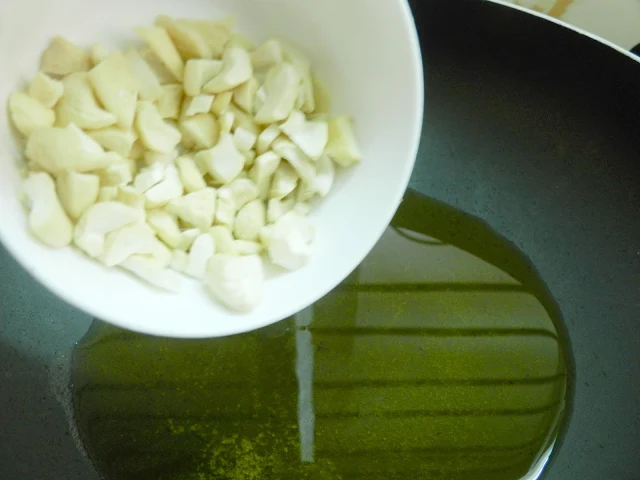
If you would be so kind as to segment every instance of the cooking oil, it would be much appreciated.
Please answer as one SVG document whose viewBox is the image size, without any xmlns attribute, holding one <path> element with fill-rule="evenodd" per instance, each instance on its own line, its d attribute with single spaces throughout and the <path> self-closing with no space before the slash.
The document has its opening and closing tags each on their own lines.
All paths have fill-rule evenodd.
<svg viewBox="0 0 640 480">
<path fill-rule="evenodd" d="M 560 311 L 534 267 L 518 249 L 479 220 L 430 198 L 408 193 L 388 230 L 370 255 L 345 282 L 313 306 L 269 328 L 237 336 L 206 340 L 161 339 L 132 333 L 97 322 L 75 350 L 72 374 L 75 415 L 81 437 L 96 468 L 106 479 L 123 480 L 384 479 L 533 480 L 539 477 L 561 442 L 571 404 L 573 376 L 572 356 Z"/>
</svg>

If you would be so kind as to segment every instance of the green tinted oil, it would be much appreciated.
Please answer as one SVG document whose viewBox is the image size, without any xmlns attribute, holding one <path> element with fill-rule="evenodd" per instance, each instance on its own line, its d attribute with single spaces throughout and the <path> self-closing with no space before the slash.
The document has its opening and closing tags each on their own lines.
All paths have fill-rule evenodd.
<svg viewBox="0 0 640 480">
<path fill-rule="evenodd" d="M 382 240 L 365 261 L 341 286 L 309 309 L 268 328 L 235 337 L 198 341 L 153 338 L 124 331 L 97 322 L 75 350 L 73 373 L 74 404 L 79 431 L 96 468 L 109 480 L 391 479 L 518 480 L 538 478 L 549 456 L 561 439 L 571 398 L 572 359 L 560 313 L 542 281 L 523 254 L 477 219 L 430 199 L 409 194 Z"/>
</svg>

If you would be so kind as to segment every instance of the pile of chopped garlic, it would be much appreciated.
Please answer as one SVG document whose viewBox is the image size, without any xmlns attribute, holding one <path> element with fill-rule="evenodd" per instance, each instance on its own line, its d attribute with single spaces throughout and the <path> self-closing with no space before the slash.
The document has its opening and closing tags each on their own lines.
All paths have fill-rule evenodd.
<svg viewBox="0 0 640 480">
<path fill-rule="evenodd" d="M 256 48 L 243 36 L 233 33 L 234 20 L 211 21 L 157 17 L 154 26 L 134 29 L 142 41 L 125 52 L 109 50 L 97 43 L 88 52 L 61 37 L 54 38 L 42 56 L 40 69 L 26 91 L 12 93 L 8 105 L 13 124 L 26 140 L 27 169 L 23 187 L 30 231 L 40 241 L 53 249 L 74 245 L 89 257 L 109 267 L 119 267 L 164 290 L 178 292 L 182 274 L 204 282 L 212 296 L 232 311 L 249 312 L 259 304 L 263 294 L 265 260 L 288 270 L 299 270 L 310 260 L 315 231 L 307 216 L 315 202 L 331 193 L 337 166 L 345 169 L 362 160 L 350 117 L 329 115 L 328 97 L 313 75 L 309 60 L 296 48 L 284 40 L 270 39 Z"/>
</svg>

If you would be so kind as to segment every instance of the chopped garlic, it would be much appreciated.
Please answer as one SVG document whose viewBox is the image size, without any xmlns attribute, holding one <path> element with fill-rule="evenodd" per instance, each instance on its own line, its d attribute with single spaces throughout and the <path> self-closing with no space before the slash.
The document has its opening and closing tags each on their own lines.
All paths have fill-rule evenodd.
<svg viewBox="0 0 640 480">
<path fill-rule="evenodd" d="M 267 75 L 264 86 L 265 90 L 265 100 L 255 117 L 256 122 L 260 124 L 269 124 L 284 120 L 290 115 L 294 108 L 298 94 L 298 90 L 301 79 L 300 75 L 296 69 L 289 63 L 282 63 L 272 68 Z"/>
<path fill-rule="evenodd" d="M 174 249 L 183 251 L 189 249 L 197 236 L 201 234 L 199 229 L 190 229 L 181 232 L 176 216 L 169 213 L 165 210 L 161 209 L 150 210 L 147 216 L 147 221 L 149 225 L 163 242 L 170 247 Z"/>
<path fill-rule="evenodd" d="M 185 274 L 200 280 L 204 279 L 208 260 L 216 253 L 216 248 L 214 240 L 210 234 L 206 233 L 207 234 L 202 234 L 196 238 L 189 252 L 187 265 L 184 271 Z"/>
<path fill-rule="evenodd" d="M 156 18 L 156 25 L 165 28 L 176 47 L 182 58 L 186 60 L 197 58 L 209 58 L 213 55 L 207 43 L 195 28 L 186 22 L 173 19 L 165 15 L 161 15 Z"/>
<path fill-rule="evenodd" d="M 72 171 L 64 171 L 57 175 L 56 183 L 58 196 L 61 203 L 71 219 L 76 220 L 92 205 L 97 202 L 100 185 L 100 178 L 94 174 L 85 174 Z"/>
<path fill-rule="evenodd" d="M 141 170 L 136 177 L 134 181 L 134 188 L 141 194 L 145 193 L 150 189 L 161 182 L 165 177 L 165 166 L 159 162 Z"/>
<path fill-rule="evenodd" d="M 245 163 L 245 170 L 240 174 L 248 177 L 248 173 L 246 169 L 250 169 L 254 164 L 257 155 L 254 149 L 252 149 L 247 152 L 243 152 L 245 155 L 246 160 Z"/>
<path fill-rule="evenodd" d="M 28 137 L 35 130 L 40 128 L 53 126 L 55 121 L 55 114 L 53 110 L 42 105 L 39 101 L 24 93 L 20 92 L 15 92 L 10 95 L 9 102 L 9 109 L 13 123 L 22 134 Z"/>
<path fill-rule="evenodd" d="M 299 178 L 294 169 L 286 162 L 281 162 L 274 173 L 270 189 L 269 197 L 272 198 L 282 199 L 294 191 L 298 184 Z"/>
<path fill-rule="evenodd" d="M 179 155 L 177 149 L 175 149 L 170 152 L 166 153 L 160 153 L 152 151 L 145 151 L 143 155 L 143 160 L 144 164 L 148 165 L 152 165 L 156 163 L 166 166 L 175 162 Z"/>
<path fill-rule="evenodd" d="M 307 121 L 304 113 L 298 111 L 294 111 L 287 120 L 279 128 L 311 159 L 316 160 L 322 155 L 327 145 L 329 134 L 329 130 L 328 123 L 324 121 Z"/>
<path fill-rule="evenodd" d="M 143 210 L 144 210 L 145 206 L 145 199 L 144 195 L 139 192 L 134 188 L 130 186 L 119 186 L 116 195 L 115 200 L 129 206 Z"/>
<path fill-rule="evenodd" d="M 240 151 L 245 152 L 249 152 L 254 146 L 257 140 L 257 135 L 246 129 L 242 127 L 238 127 L 234 133 L 234 142 L 236 146 Z"/>
<path fill-rule="evenodd" d="M 116 201 L 118 194 L 118 187 L 114 186 L 106 186 L 99 189 L 97 203 L 109 202 Z"/>
<path fill-rule="evenodd" d="M 144 156 L 145 151 L 145 147 L 139 139 L 134 142 L 134 143 L 130 152 L 128 156 L 131 159 L 135 161 L 142 160 Z"/>
<path fill-rule="evenodd" d="M 156 250 L 156 239 L 154 231 L 144 223 L 136 223 L 122 227 L 112 232 L 107 233 L 105 237 L 104 247 L 100 259 L 106 266 L 113 267 L 123 262 L 132 255 L 139 254 L 153 254 Z"/>
<path fill-rule="evenodd" d="M 42 55 L 40 68 L 44 73 L 54 75 L 63 76 L 78 72 L 87 72 L 91 67 L 91 58 L 89 53 L 71 43 L 61 36 L 56 36 Z"/>
<path fill-rule="evenodd" d="M 184 190 L 179 175 L 178 171 L 173 164 L 169 164 L 165 168 L 163 180 L 155 185 L 145 192 L 146 202 L 146 208 L 155 208 L 163 206 L 173 200 L 180 198 L 182 195 Z"/>
<path fill-rule="evenodd" d="M 88 172 L 106 167 L 109 163 L 109 158 L 105 153 L 101 146 L 74 124 L 70 124 L 63 128 L 55 127 L 38 129 L 32 133 L 27 142 L 25 153 L 26 157 L 48 172 L 57 173 L 65 169 L 81 172 Z"/>
<path fill-rule="evenodd" d="M 345 168 L 361 161 L 361 157 L 360 149 L 353 130 L 353 124 L 350 118 L 345 116 L 335 117 L 329 120 L 329 140 L 326 149 L 326 154 L 330 156 L 337 164 Z"/>
<path fill-rule="evenodd" d="M 285 60 L 291 63 L 297 70 L 301 76 L 300 109 L 306 113 L 313 113 L 316 109 L 314 92 L 313 87 L 313 79 L 311 69 L 311 65 L 309 61 L 301 51 L 290 43 L 280 40 L 284 51 Z"/>
<path fill-rule="evenodd" d="M 296 203 L 292 211 L 298 215 L 305 217 L 309 215 L 311 211 L 311 206 L 309 203 L 305 202 L 300 202 Z"/>
<path fill-rule="evenodd" d="M 260 232 L 266 223 L 266 211 L 264 203 L 258 199 L 250 202 L 239 210 L 235 220 L 234 233 L 235 238 L 240 240 L 253 241 L 257 240 L 259 238 Z"/>
<path fill-rule="evenodd" d="M 177 80 L 175 76 L 164 64 L 151 48 L 147 46 L 144 46 L 137 49 L 140 56 L 150 68 L 162 86 L 175 83 Z"/>
<path fill-rule="evenodd" d="M 28 222 L 30 230 L 37 239 L 46 245 L 53 248 L 61 248 L 70 244 L 73 236 L 73 225 L 57 196 L 55 184 L 51 176 L 43 172 L 31 173 L 23 183 L 23 190 L 28 201 L 29 213 Z"/>
<path fill-rule="evenodd" d="M 114 52 L 103 61 L 97 65 L 88 73 L 88 77 L 93 87 L 95 94 L 105 108 L 116 116 L 118 126 L 125 128 L 132 128 L 136 111 L 136 104 L 140 87 L 137 79 L 130 71 L 126 60 L 123 54 L 119 52 Z"/>
<path fill-rule="evenodd" d="M 219 141 L 220 133 L 218 123 L 213 115 L 206 113 L 202 113 L 189 118 L 182 118 L 179 123 L 179 128 L 183 135 L 183 143 L 185 139 L 193 142 L 194 146 L 199 149 L 210 149 Z"/>
<path fill-rule="evenodd" d="M 201 94 L 203 86 L 206 84 L 221 72 L 223 67 L 223 62 L 218 60 L 202 59 L 192 59 L 187 61 L 185 69 L 184 80 L 184 90 L 186 95 L 193 97 Z"/>
<path fill-rule="evenodd" d="M 292 142 L 280 139 L 274 142 L 272 150 L 286 160 L 294 169 L 301 180 L 308 183 L 312 182 L 316 174 L 316 167 L 313 161 L 308 157 Z"/>
<path fill-rule="evenodd" d="M 235 248 L 235 241 L 231 230 L 229 227 L 222 225 L 218 225 L 211 227 L 209 233 L 214 240 L 216 249 L 216 253 L 236 253 Z"/>
<path fill-rule="evenodd" d="M 47 108 L 53 108 L 61 97 L 64 89 L 62 82 L 54 79 L 42 72 L 38 72 L 30 84 L 28 92 L 30 96 L 39 101 L 44 106 Z"/>
<path fill-rule="evenodd" d="M 263 85 L 257 91 L 254 100 L 254 111 L 256 112 L 261 110 L 264 105 L 264 103 L 266 99 L 266 91 Z"/>
<path fill-rule="evenodd" d="M 150 210 L 147 215 L 147 221 L 149 225 L 155 232 L 158 237 L 166 244 L 170 247 L 176 249 L 181 244 L 181 233 L 177 219 L 175 216 L 162 209 L 157 209 L 155 210 Z"/>
<path fill-rule="evenodd" d="M 231 31 L 235 23 L 232 16 L 222 21 L 181 20 L 186 24 L 196 29 L 199 34 L 207 44 L 213 58 L 220 58 L 231 37 Z"/>
<path fill-rule="evenodd" d="M 274 223 L 286 214 L 293 210 L 295 203 L 295 199 L 291 198 L 283 199 L 273 198 L 268 201 L 267 210 L 267 223 L 270 224 Z"/>
<path fill-rule="evenodd" d="M 164 121 L 155 105 L 149 102 L 143 101 L 138 103 L 138 108 L 136 118 L 136 127 L 141 140 L 147 148 L 160 153 L 169 153 L 177 146 L 181 139 L 181 134 L 177 129 Z"/>
<path fill-rule="evenodd" d="M 75 73 L 68 76 L 62 81 L 64 88 L 63 94 L 56 106 L 56 124 L 59 126 L 66 126 L 72 123 L 83 129 L 99 129 L 113 125 L 117 122 L 117 118 L 114 114 L 103 109 L 99 104 L 95 96 L 87 73 Z"/>
<path fill-rule="evenodd" d="M 333 186 L 335 175 L 335 168 L 332 159 L 327 155 L 323 155 L 316 161 L 316 176 L 312 182 L 313 190 L 318 193 L 322 197 L 326 197 Z"/>
<path fill-rule="evenodd" d="M 189 259 L 189 256 L 187 252 L 180 250 L 174 250 L 172 253 L 172 257 L 171 262 L 169 268 L 177 272 L 184 273 L 187 267 Z"/>
<path fill-rule="evenodd" d="M 191 117 L 195 115 L 209 112 L 214 99 L 214 95 L 200 95 L 193 97 L 187 97 L 183 103 L 182 110 L 182 117 Z"/>
<path fill-rule="evenodd" d="M 210 258 L 207 267 L 206 282 L 211 294 L 229 309 L 240 312 L 249 312 L 257 306 L 262 298 L 264 289 L 264 272 L 261 258 L 257 255 L 241 256 L 226 254 L 217 254 Z"/>
<path fill-rule="evenodd" d="M 224 111 L 219 117 L 219 127 L 220 135 L 230 134 L 232 130 L 235 121 L 235 117 L 234 113 L 229 111 Z"/>
<path fill-rule="evenodd" d="M 235 254 L 244 256 L 245 255 L 252 255 L 259 254 L 265 249 L 261 243 L 254 241 L 238 240 L 233 241 L 233 250 Z"/>
<path fill-rule="evenodd" d="M 223 54 L 223 60 L 224 64 L 221 72 L 203 86 L 202 90 L 207 93 L 220 93 L 231 90 L 248 81 L 253 76 L 253 69 L 249 55 L 245 49 L 237 47 L 228 47 Z"/>
<path fill-rule="evenodd" d="M 258 255 L 264 251 L 264 247 L 261 243 L 257 242 L 252 242 L 245 240 L 233 240 L 233 252 L 237 255 Z"/>
<path fill-rule="evenodd" d="M 234 130 L 237 128 L 243 128 L 254 134 L 258 135 L 260 132 L 260 128 L 256 124 L 253 117 L 245 112 L 234 104 L 232 103 L 227 109 L 234 114 Z"/>
<path fill-rule="evenodd" d="M 265 201 L 268 197 L 270 185 L 274 174 L 280 165 L 281 159 L 278 155 L 271 151 L 266 153 L 265 153 L 256 158 L 254 166 L 249 170 L 249 178 L 254 182 L 257 187 L 259 198 Z"/>
<path fill-rule="evenodd" d="M 87 134 L 102 146 L 105 150 L 114 152 L 124 157 L 128 157 L 132 150 L 134 144 L 137 139 L 136 133 L 132 130 L 124 129 L 114 126 L 101 129 L 89 131 Z"/>
<path fill-rule="evenodd" d="M 175 199 L 169 202 L 166 207 L 167 211 L 175 215 L 183 221 L 191 225 L 204 231 L 213 225 L 216 207 L 216 198 L 217 194 L 214 188 L 208 187 L 196 192 L 190 193 L 185 196 Z"/>
<path fill-rule="evenodd" d="M 255 77 L 251 77 L 248 81 L 235 88 L 233 95 L 233 100 L 237 106 L 243 109 L 247 114 L 254 114 L 254 107 L 255 97 L 260 85 Z"/>
<path fill-rule="evenodd" d="M 206 188 L 206 183 L 192 156 L 181 156 L 176 161 L 176 165 L 178 169 L 182 183 L 186 191 L 190 193 Z"/>
<path fill-rule="evenodd" d="M 233 227 L 237 210 L 233 197 L 230 191 L 228 190 L 219 189 L 216 207 L 215 218 L 215 223 L 229 228 Z"/>
<path fill-rule="evenodd" d="M 284 55 L 282 45 L 277 39 L 270 39 L 261 44 L 256 50 L 251 53 L 251 58 L 254 69 L 259 70 L 257 69 L 270 68 L 284 61 Z"/>
<path fill-rule="evenodd" d="M 235 146 L 232 135 L 227 134 L 222 137 L 216 146 L 211 149 L 198 152 L 195 157 L 197 163 L 206 165 L 208 171 L 216 181 L 225 184 L 230 182 L 237 177 L 244 167 L 245 161 L 245 157 Z"/>
<path fill-rule="evenodd" d="M 172 254 L 171 250 L 162 242 L 158 239 L 154 239 L 154 243 L 153 250 L 149 255 L 145 255 L 146 257 L 150 257 L 160 265 L 164 268 L 168 268 L 171 262 Z"/>
<path fill-rule="evenodd" d="M 150 66 L 135 49 L 129 49 L 124 56 L 130 73 L 137 79 L 139 90 L 139 95 L 141 100 L 151 101 L 155 101 L 163 95 L 163 89 L 161 83 L 154 71 Z"/>
<path fill-rule="evenodd" d="M 91 48 L 90 55 L 92 63 L 94 66 L 105 60 L 111 53 L 103 44 L 99 43 L 95 43 Z"/>
<path fill-rule="evenodd" d="M 257 141 L 256 148 L 258 154 L 261 155 L 267 152 L 271 147 L 274 141 L 281 135 L 281 131 L 279 125 L 271 125 L 259 134 Z"/>
<path fill-rule="evenodd" d="M 134 160 L 122 156 L 115 152 L 106 152 L 105 156 L 107 160 L 107 167 L 102 169 L 102 172 L 94 172 L 101 176 L 106 173 L 106 169 L 114 165 L 118 165 L 118 168 L 110 171 L 120 177 L 128 177 L 127 184 L 130 183 L 136 174 L 137 170 L 137 164 Z M 114 182 L 113 176 L 111 182 Z"/>
<path fill-rule="evenodd" d="M 314 75 L 312 75 L 312 81 L 316 107 L 314 113 L 316 115 L 327 115 L 331 113 L 332 107 L 331 97 L 329 92 L 325 84 Z"/>
<path fill-rule="evenodd" d="M 182 81 L 184 76 L 184 64 L 179 53 L 166 30 L 160 27 L 137 27 L 134 30 L 147 44 L 164 65 L 173 75 L 177 80 Z"/>
<path fill-rule="evenodd" d="M 175 84 L 162 85 L 162 92 L 156 101 L 156 105 L 161 116 L 165 119 L 179 119 L 180 117 L 184 94 L 182 86 L 183 85 Z"/>
<path fill-rule="evenodd" d="M 130 167 L 125 163 L 119 163 L 115 164 L 112 164 L 103 169 L 99 170 L 98 173 L 101 181 L 101 185 L 106 186 L 119 186 L 126 185 L 132 181 L 132 177 Z"/>
<path fill-rule="evenodd" d="M 218 196 L 230 198 L 233 200 L 234 206 L 238 209 L 242 208 L 248 203 L 258 198 L 259 191 L 255 183 L 250 178 L 237 178 L 232 182 L 225 186 L 218 189 Z"/>
<path fill-rule="evenodd" d="M 178 274 L 168 269 L 155 259 L 151 257 L 140 255 L 132 255 L 118 266 L 132 273 L 152 285 L 161 289 L 176 293 L 180 288 L 180 278 Z"/>
<path fill-rule="evenodd" d="M 306 202 L 311 200 L 318 193 L 315 188 L 313 184 L 305 182 L 300 182 L 295 192 L 295 197 L 296 201 L 301 202 Z"/>
<path fill-rule="evenodd" d="M 307 264 L 311 257 L 312 251 L 312 242 L 315 235 L 313 226 L 308 219 L 293 212 L 286 214 L 276 221 L 274 225 L 267 227 L 266 232 L 263 231 L 263 239 L 265 242 L 269 257 L 273 263 L 289 270 L 297 270 Z"/>
<path fill-rule="evenodd" d="M 103 254 L 105 239 L 105 235 L 128 225 L 141 221 L 145 213 L 138 209 L 116 202 L 99 202 L 91 206 L 83 213 L 75 227 L 74 234 L 74 243 L 91 257 L 98 257 Z"/>
<path fill-rule="evenodd" d="M 215 95 L 213 103 L 211 107 L 211 112 L 218 116 L 222 115 L 228 108 L 232 100 L 233 92 L 229 91 L 227 92 L 223 92 Z"/>
<path fill-rule="evenodd" d="M 180 250 L 184 250 L 186 251 L 190 249 L 194 242 L 197 237 L 202 233 L 200 229 L 196 228 L 193 228 L 182 231 L 180 237 L 180 242 L 176 248 Z"/>
</svg>

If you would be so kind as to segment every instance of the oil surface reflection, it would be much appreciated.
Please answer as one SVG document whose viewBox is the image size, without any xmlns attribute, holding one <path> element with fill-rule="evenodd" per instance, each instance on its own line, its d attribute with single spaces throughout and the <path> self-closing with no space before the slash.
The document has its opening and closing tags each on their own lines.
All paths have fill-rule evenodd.
<svg viewBox="0 0 640 480">
<path fill-rule="evenodd" d="M 538 478 L 563 426 L 571 395 L 571 355 L 557 306 L 523 254 L 477 219 L 428 198 L 408 193 L 392 224 L 369 257 L 341 286 L 304 312 L 268 328 L 240 336 L 202 341 L 159 339 L 127 332 L 97 322 L 75 351 L 73 374 L 75 411 L 80 433 L 97 469 L 107 477 L 120 480 L 368 479 L 531 480 Z"/>
</svg>

